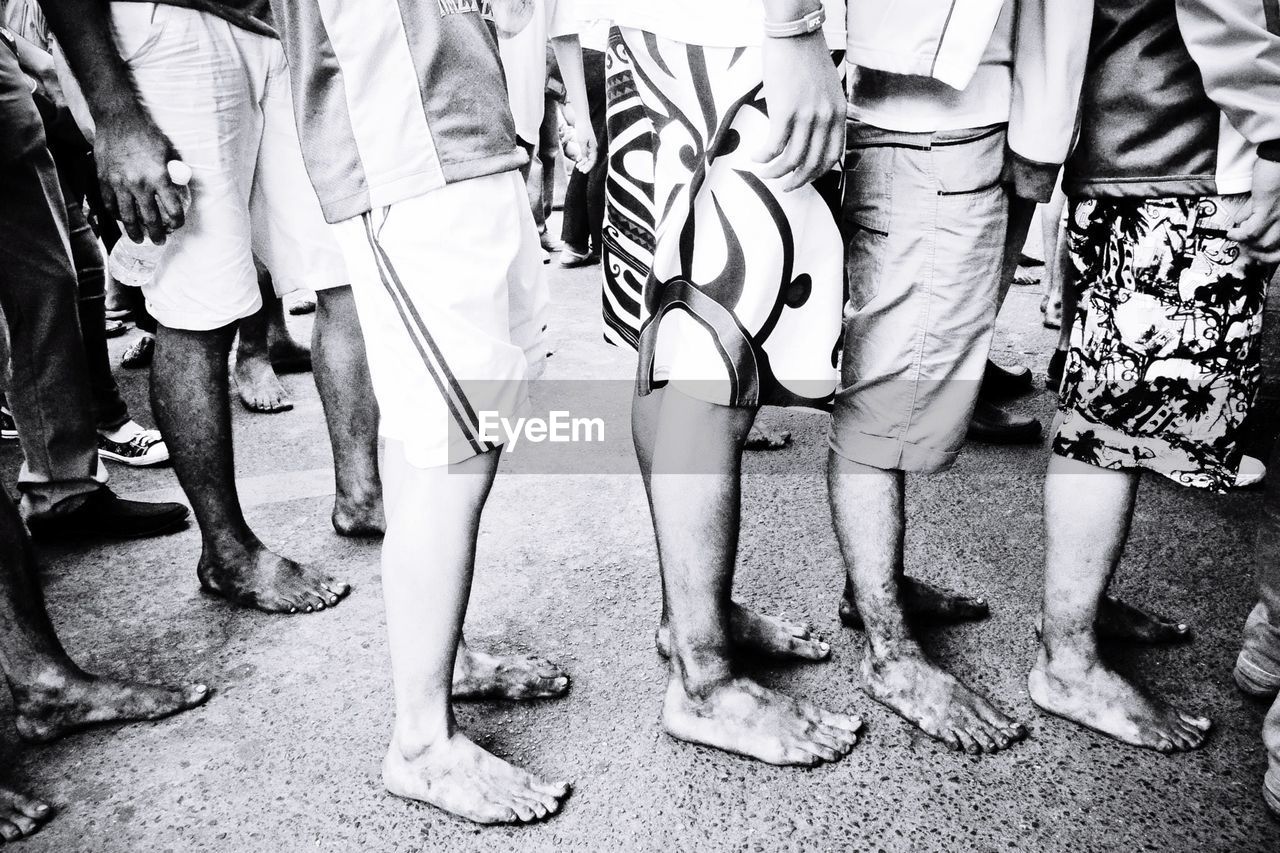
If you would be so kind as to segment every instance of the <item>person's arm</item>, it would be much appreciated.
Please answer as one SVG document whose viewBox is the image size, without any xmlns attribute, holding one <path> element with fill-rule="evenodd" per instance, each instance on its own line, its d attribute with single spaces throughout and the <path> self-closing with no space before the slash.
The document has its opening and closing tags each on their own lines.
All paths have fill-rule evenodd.
<svg viewBox="0 0 1280 853">
<path fill-rule="evenodd" d="M 167 163 L 180 158 L 170 140 L 163 134 L 140 101 L 131 76 L 115 45 L 107 0 L 41 0 L 46 17 L 80 84 L 96 128 L 95 152 L 104 203 L 132 240 L 140 242 L 144 233 L 156 244 L 164 243 L 165 235 L 183 225 L 183 197 L 169 175 Z"/>
<path fill-rule="evenodd" d="M 761 174 L 765 177 L 783 179 L 785 190 L 793 190 L 808 184 L 834 167 L 843 157 L 845 130 L 846 101 L 837 69 L 822 32 L 818 31 L 807 35 L 784 38 L 764 37 L 762 50 L 764 93 L 770 116 L 770 136 L 756 160 L 766 164 Z M 778 23 L 796 20 L 820 8 L 822 0 L 762 0 L 767 21 Z"/>
<path fill-rule="evenodd" d="M 575 140 L 581 153 L 576 162 L 576 168 L 584 173 L 590 171 L 594 164 L 597 153 L 595 149 L 595 133 L 590 118 L 579 37 L 575 34 L 552 37 L 551 43 L 566 91 L 567 101 L 575 118 L 572 122 Z"/>
<path fill-rule="evenodd" d="M 1242 210 L 1243 219 L 1227 235 L 1238 242 L 1255 258 L 1270 263 L 1280 262 L 1280 21 L 1270 21 L 1267 12 L 1268 0 L 1175 0 L 1179 28 L 1190 53 L 1199 68 L 1205 90 L 1239 132 L 1258 147 L 1259 156 L 1255 166 L 1250 204 Z"/>
</svg>

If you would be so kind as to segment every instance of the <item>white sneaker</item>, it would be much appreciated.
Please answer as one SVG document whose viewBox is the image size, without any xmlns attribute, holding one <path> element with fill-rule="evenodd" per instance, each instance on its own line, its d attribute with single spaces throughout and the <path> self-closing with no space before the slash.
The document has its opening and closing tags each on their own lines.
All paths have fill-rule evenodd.
<svg viewBox="0 0 1280 853">
<path fill-rule="evenodd" d="M 168 461 L 169 451 L 159 431 L 155 429 L 146 429 L 132 420 L 111 433 L 98 432 L 98 451 L 101 458 L 135 467 L 149 467 Z"/>
<path fill-rule="evenodd" d="M 1235 488 L 1247 488 L 1259 484 L 1265 477 L 1267 473 L 1267 468 L 1259 459 L 1246 455 L 1242 457 L 1235 481 Z"/>
</svg>

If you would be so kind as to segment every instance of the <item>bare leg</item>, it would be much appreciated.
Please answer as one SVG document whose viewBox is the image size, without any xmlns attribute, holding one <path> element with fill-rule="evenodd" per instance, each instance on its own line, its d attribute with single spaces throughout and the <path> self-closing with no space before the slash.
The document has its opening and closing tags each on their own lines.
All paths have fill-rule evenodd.
<svg viewBox="0 0 1280 853">
<path fill-rule="evenodd" d="M 812 633 L 808 626 L 757 613 L 731 601 L 729 621 L 730 638 L 737 654 L 801 660 L 823 660 L 829 656 L 830 646 Z M 632 415 L 633 441 L 652 516 L 651 475 L 654 444 L 665 391 L 657 389 L 648 395 L 634 398 Z M 668 612 L 664 592 L 663 609 L 655 638 L 656 648 L 663 657 L 670 657 L 670 639 Z"/>
<path fill-rule="evenodd" d="M 1043 709 L 1130 744 L 1170 752 L 1200 747 L 1211 724 L 1208 719 L 1188 714 L 1125 679 L 1100 661 L 1095 626 L 1102 594 L 1121 557 L 1129 532 L 1138 481 L 1138 472 L 1106 470 L 1055 455 L 1051 457 L 1045 489 L 1046 557 L 1043 634 L 1039 655 L 1028 679 L 1031 698 Z"/>
<path fill-rule="evenodd" d="M 1064 221 L 1062 216 L 1066 201 L 1065 194 L 1057 186 L 1049 203 L 1042 205 L 1040 209 L 1041 221 L 1041 233 L 1045 265 L 1041 306 L 1044 326 L 1048 328 L 1060 328 L 1065 314 L 1065 307 L 1063 303 L 1063 263 L 1067 257 L 1066 250 Z"/>
<path fill-rule="evenodd" d="M 152 378 L 153 408 L 169 447 L 175 471 L 200 525 L 203 549 L 197 571 L 203 588 L 243 606 L 274 612 L 308 612 L 335 605 L 349 590 L 348 585 L 318 571 L 307 569 L 268 550 L 250 529 L 242 513 L 235 482 L 228 381 L 226 366 L 234 326 L 206 332 L 182 331 L 159 326 Z"/>
<path fill-rule="evenodd" d="M 864 689 L 876 699 L 948 746 L 974 754 L 1001 750 L 1026 737 L 1025 728 L 930 660 L 908 628 L 902 596 L 904 515 L 903 473 L 865 467 L 833 453 L 829 455 L 828 482 L 833 518 L 859 612 L 866 625 L 866 645 L 863 663 Z"/>
<path fill-rule="evenodd" d="M 266 337 L 271 364 L 277 374 L 306 372 L 312 369 L 312 353 L 307 345 L 294 339 L 287 327 L 283 300 L 266 284 L 263 294 L 264 311 L 266 320 Z"/>
<path fill-rule="evenodd" d="M 314 376 L 325 414 L 335 465 L 335 501 L 331 518 L 334 529 L 343 536 L 381 536 L 385 529 L 377 456 L 377 434 L 379 416 L 354 299 L 350 286 L 318 291 L 312 348 L 316 358 Z"/>
<path fill-rule="evenodd" d="M 739 530 L 740 458 L 755 411 L 707 404 L 669 388 L 664 394 L 651 456 L 650 493 L 670 630 L 670 677 L 662 714 L 665 730 L 676 738 L 722 749 L 775 764 L 811 766 L 840 759 L 855 746 L 860 719 L 828 712 L 763 687 L 734 673 L 731 662 L 730 597 Z"/>
<path fill-rule="evenodd" d="M 1066 219 L 1060 219 L 1056 226 L 1056 235 L 1053 254 L 1046 261 L 1047 267 L 1052 273 L 1060 304 L 1058 329 L 1059 337 L 1048 367 L 1046 385 L 1051 390 L 1057 391 L 1060 387 L 1070 346 L 1072 333 L 1081 296 L 1081 285 L 1071 260 L 1067 236 Z"/>
<path fill-rule="evenodd" d="M 271 362 L 268 343 L 269 305 L 264 301 L 263 307 L 255 314 L 238 322 L 238 340 L 234 368 L 238 395 L 242 404 L 247 410 L 260 413 L 276 413 L 291 410 L 293 405 Z"/>
<path fill-rule="evenodd" d="M 531 822 L 558 811 L 570 788 L 566 783 L 543 781 L 483 750 L 458 730 L 451 703 L 451 689 L 471 584 L 480 517 L 497 468 L 498 451 L 490 451 L 455 465 L 423 469 L 410 465 L 399 442 L 387 442 L 385 473 L 388 522 L 382 557 L 384 591 L 395 698 L 394 734 L 383 765 L 384 784 L 392 794 L 428 803 L 479 823 Z"/>
<path fill-rule="evenodd" d="M 210 693 L 204 684 L 175 687 L 149 685 L 93 676 L 80 669 L 65 652 L 48 617 L 37 576 L 35 556 L 20 517 L 7 495 L 0 489 L 0 663 L 15 700 L 15 725 L 24 739 L 44 742 L 92 724 L 161 719 L 205 702 Z M 8 820 L 2 812 L 14 802 L 0 791 L 0 820 Z"/>
</svg>

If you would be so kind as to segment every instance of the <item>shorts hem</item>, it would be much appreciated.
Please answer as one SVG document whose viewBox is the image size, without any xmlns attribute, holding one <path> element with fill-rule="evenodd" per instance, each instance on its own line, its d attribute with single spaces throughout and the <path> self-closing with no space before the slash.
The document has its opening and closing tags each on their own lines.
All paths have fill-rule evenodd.
<svg viewBox="0 0 1280 853">
<path fill-rule="evenodd" d="M 170 329 L 199 332 L 218 330 L 251 316 L 259 311 L 263 304 L 260 294 L 255 293 L 255 299 L 241 308 L 219 313 L 218 318 L 211 321 L 209 312 L 167 312 L 162 309 L 157 309 L 150 299 L 146 300 L 146 308 L 158 324 Z"/>
<path fill-rule="evenodd" d="M 883 436 L 879 436 L 855 430 L 833 430 L 829 433 L 828 444 L 831 451 L 851 462 L 883 470 L 897 470 L 916 473 L 936 473 L 950 468 L 958 458 L 959 451 L 946 451 Z"/>
</svg>

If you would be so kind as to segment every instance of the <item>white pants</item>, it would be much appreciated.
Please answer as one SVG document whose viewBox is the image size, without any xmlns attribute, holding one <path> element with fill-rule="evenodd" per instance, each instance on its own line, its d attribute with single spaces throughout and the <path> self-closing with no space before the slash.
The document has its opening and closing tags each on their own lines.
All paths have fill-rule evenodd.
<svg viewBox="0 0 1280 853">
<path fill-rule="evenodd" d="M 317 291 L 349 282 L 331 226 L 326 224 L 304 165 L 293 112 L 287 66 L 280 42 L 242 29 L 214 15 L 180 7 L 149 3 L 113 2 L 112 13 L 120 53 L 129 66 L 146 107 L 192 171 L 191 200 L 184 227 L 172 235 L 157 254 L 154 276 L 144 286 L 149 310 L 163 326 L 203 331 L 222 327 L 257 311 L 261 304 L 253 258 L 257 256 L 270 271 L 278 294 L 306 287 Z"/>
</svg>

